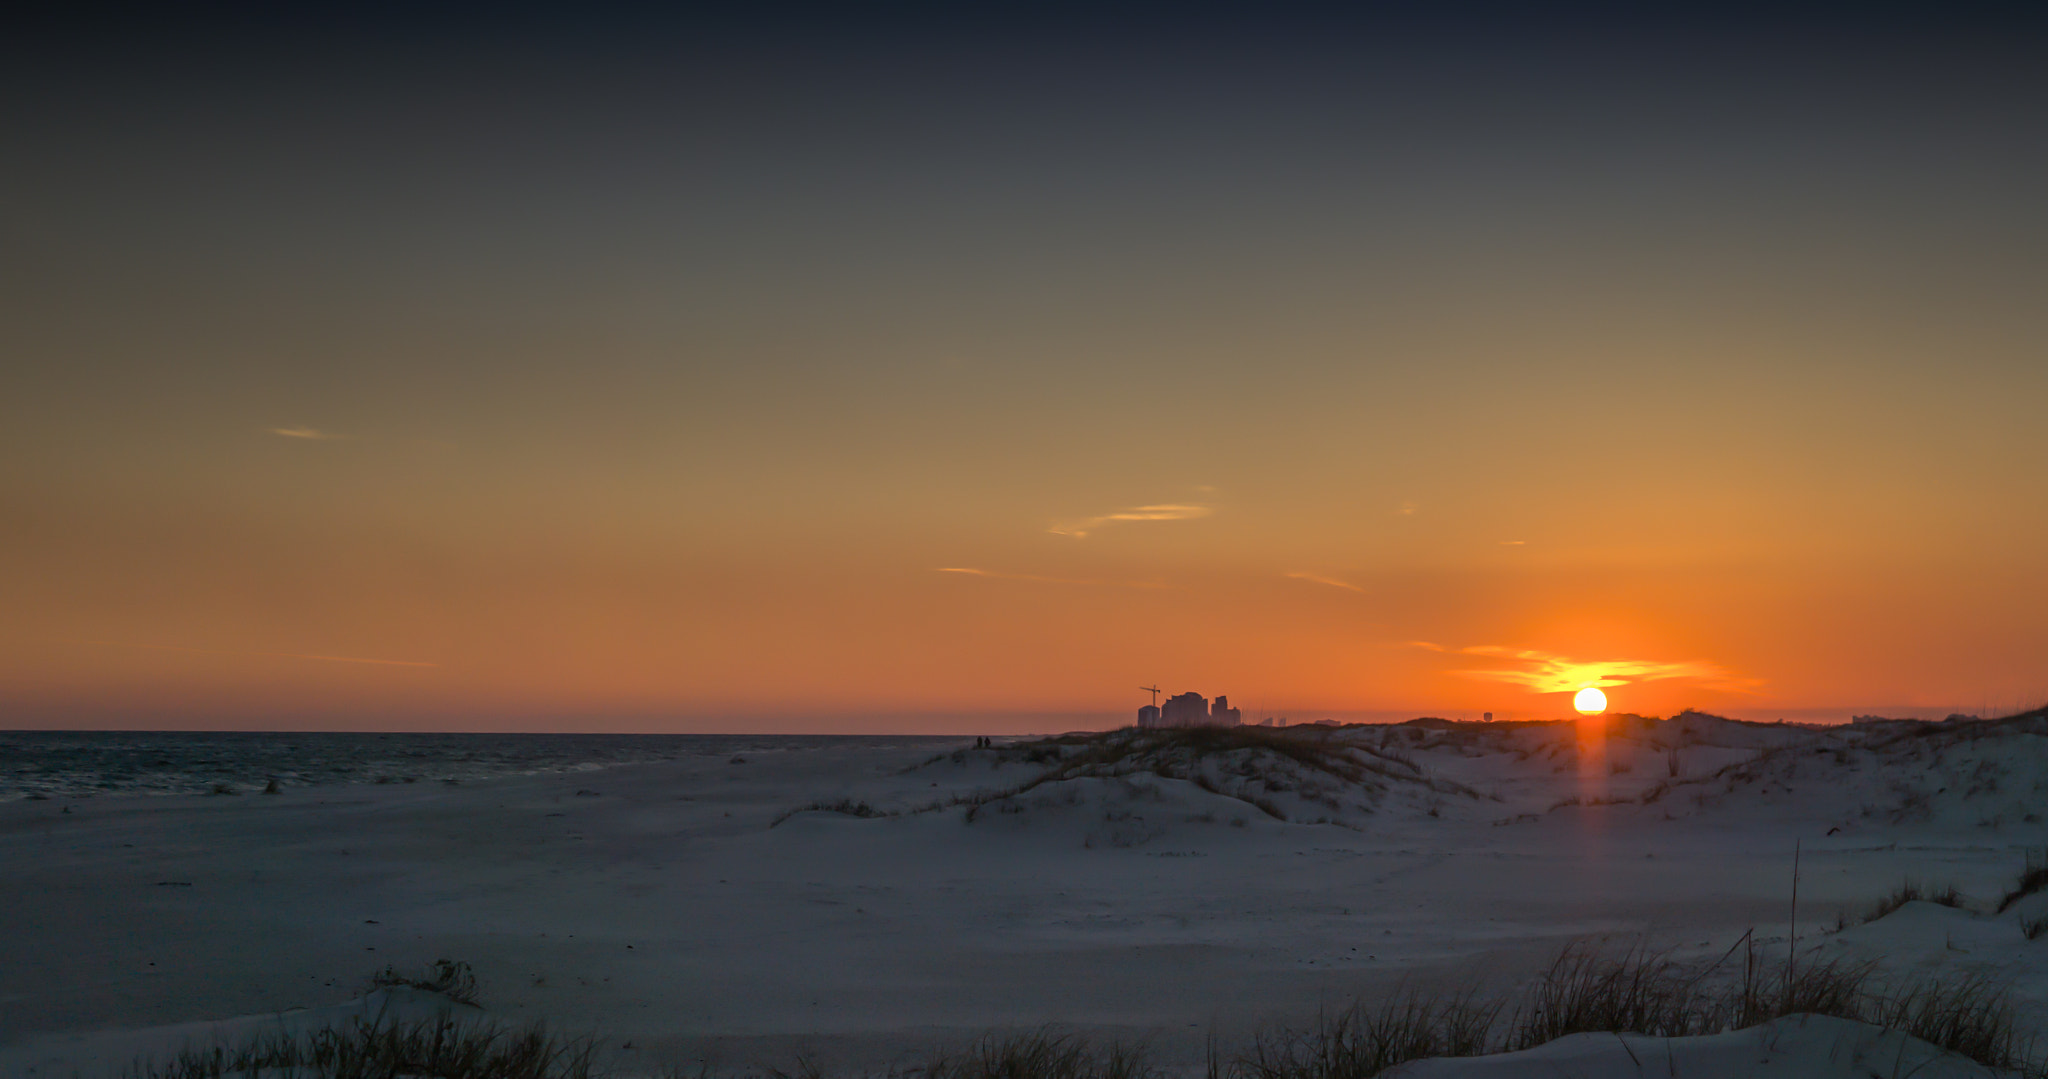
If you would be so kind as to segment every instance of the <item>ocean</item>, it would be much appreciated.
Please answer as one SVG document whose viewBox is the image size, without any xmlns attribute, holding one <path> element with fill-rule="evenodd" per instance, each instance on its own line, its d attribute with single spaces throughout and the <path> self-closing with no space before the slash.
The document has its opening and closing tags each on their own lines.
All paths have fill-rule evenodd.
<svg viewBox="0 0 2048 1079">
<path fill-rule="evenodd" d="M 950 743 L 961 739 L 908 736 L 355 733 L 0 731 L 0 801 L 118 795 L 175 795 L 259 791 L 274 780 L 281 787 L 375 783 L 460 782 L 504 776 L 593 771 L 620 764 L 865 743 L 881 744 Z"/>
</svg>

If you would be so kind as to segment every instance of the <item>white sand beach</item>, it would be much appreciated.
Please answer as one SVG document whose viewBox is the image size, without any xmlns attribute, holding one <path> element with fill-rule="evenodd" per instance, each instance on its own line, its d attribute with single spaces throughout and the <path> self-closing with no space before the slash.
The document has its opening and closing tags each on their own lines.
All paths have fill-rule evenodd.
<svg viewBox="0 0 2048 1079">
<path fill-rule="evenodd" d="M 1365 763 L 1352 783 L 1258 750 L 1132 758 L 1076 768 L 1085 744 L 969 748 L 971 741 L 762 752 L 482 782 L 300 787 L 267 796 L 102 797 L 0 804 L 0 1075 L 115 1075 L 139 1057 L 379 1005 L 419 1010 L 424 993 L 362 999 L 372 971 L 456 959 L 474 966 L 482 1015 L 603 1038 L 609 1067 L 646 1075 L 675 1064 L 736 1071 L 809 1059 L 831 1069 L 878 1071 L 990 1032 L 1046 1026 L 1146 1044 L 1166 1067 L 1199 1067 L 1208 1038 L 1224 1046 L 1404 987 L 1476 983 L 1511 990 L 1574 940 L 1597 937 L 1710 962 L 1750 932 L 1781 963 L 1792 926 L 1796 843 L 1800 956 L 1868 960 L 1893 979 L 1986 975 L 2008 984 L 2031 1025 L 2048 1016 L 2048 936 L 2029 941 L 2021 926 L 2048 914 L 2048 891 L 1993 910 L 2048 835 L 2048 726 L 2041 721 L 1800 728 L 1687 716 L 1674 721 L 1373 727 L 1302 733 Z M 1699 1062 L 1691 1074 L 1865 1074 L 1839 1062 L 1882 1052 L 1925 1075 L 1974 1074 L 1973 1066 L 1845 1020 L 1779 1020 L 1780 1033 L 1667 1040 L 1658 1057 Z M 1578 1036 L 1521 1054 L 1410 1066 L 1420 1075 L 1635 1074 L 1650 1039 Z M 1961 889 L 1961 908 L 1914 901 L 1867 925 L 1855 917 L 1906 880 Z"/>
</svg>

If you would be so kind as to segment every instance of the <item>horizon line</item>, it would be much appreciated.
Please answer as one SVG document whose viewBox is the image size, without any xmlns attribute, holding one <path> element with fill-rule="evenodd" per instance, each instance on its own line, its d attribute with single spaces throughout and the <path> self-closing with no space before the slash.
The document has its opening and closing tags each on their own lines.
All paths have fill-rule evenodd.
<svg viewBox="0 0 2048 1079">
<path fill-rule="evenodd" d="M 659 723 L 610 723 L 596 729 L 549 722 L 527 723 L 513 722 L 487 726 L 396 726 L 389 722 L 355 725 L 327 720 L 317 725 L 247 725 L 227 723 L 206 726 L 136 725 L 137 716 L 108 717 L 106 722 L 57 726 L 0 724 L 0 734 L 341 734 L 498 735 L 548 736 L 945 738 L 995 734 L 1008 737 L 1029 737 L 1114 730 L 1136 725 L 1120 713 L 1068 711 L 969 713 L 941 711 L 886 713 L 897 718 L 948 717 L 970 725 L 957 728 L 897 729 L 848 729 L 831 721 L 881 717 L 874 713 L 806 716 L 803 723 L 794 716 L 764 717 L 758 726 L 699 727 L 678 716 L 672 729 L 661 729 Z M 1745 723 L 1790 723 L 1813 726 L 1845 726 L 1864 715 L 1899 721 L 1936 722 L 1958 714 L 1989 721 L 2042 712 L 2048 705 L 2028 708 L 1987 710 L 1983 713 L 1928 707 L 1877 709 L 1782 709 L 1769 716 L 1729 714 L 1703 709 L 1685 709 L 1665 717 L 1617 710 L 1601 714 L 1667 721 L 1690 711 Z M 1454 710 L 1452 714 L 1400 710 L 1314 710 L 1267 729 L 1323 725 L 1394 726 L 1425 719 L 1486 726 L 1478 711 Z M 1490 722 L 1499 724 L 1569 722 L 1590 718 L 1572 713 L 1511 713 Z M 1029 729 L 987 730 L 987 720 L 1040 720 Z M 1064 717 L 1115 723 L 1045 724 Z M 723 723 L 744 723 L 743 718 L 723 717 Z M 1256 721 L 1241 726 L 1265 727 Z"/>
</svg>

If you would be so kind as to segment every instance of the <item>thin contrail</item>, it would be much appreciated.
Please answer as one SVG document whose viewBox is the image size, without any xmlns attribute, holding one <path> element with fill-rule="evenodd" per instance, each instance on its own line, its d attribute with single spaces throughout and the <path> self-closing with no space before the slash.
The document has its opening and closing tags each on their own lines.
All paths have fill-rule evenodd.
<svg viewBox="0 0 2048 1079">
<path fill-rule="evenodd" d="M 1304 572 L 1289 572 L 1283 575 L 1288 578 L 1361 593 L 1366 591 L 1359 586 L 1340 579 Z"/>
<path fill-rule="evenodd" d="M 1072 585 L 1139 588 L 1146 589 L 1166 589 L 1172 586 L 1158 582 L 1126 581 L 1060 578 L 1027 574 L 1012 573 L 965 567 L 936 567 L 933 572 L 966 575 L 994 579 Z"/>
<path fill-rule="evenodd" d="M 314 654 L 227 650 L 100 640 L 81 640 L 74 643 L 199 654 L 253 657 L 292 658 L 331 662 L 427 668 L 439 667 L 439 663 L 375 658 Z"/>
</svg>

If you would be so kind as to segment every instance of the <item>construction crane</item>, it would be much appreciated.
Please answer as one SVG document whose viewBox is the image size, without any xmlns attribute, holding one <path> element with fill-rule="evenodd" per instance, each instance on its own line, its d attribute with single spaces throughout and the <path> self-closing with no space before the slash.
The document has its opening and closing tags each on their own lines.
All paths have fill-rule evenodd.
<svg viewBox="0 0 2048 1079">
<path fill-rule="evenodd" d="M 1157 707 L 1158 697 L 1161 691 L 1158 687 L 1137 687 L 1142 691 L 1150 692 L 1153 696 L 1152 701 L 1152 707 Z"/>
</svg>

